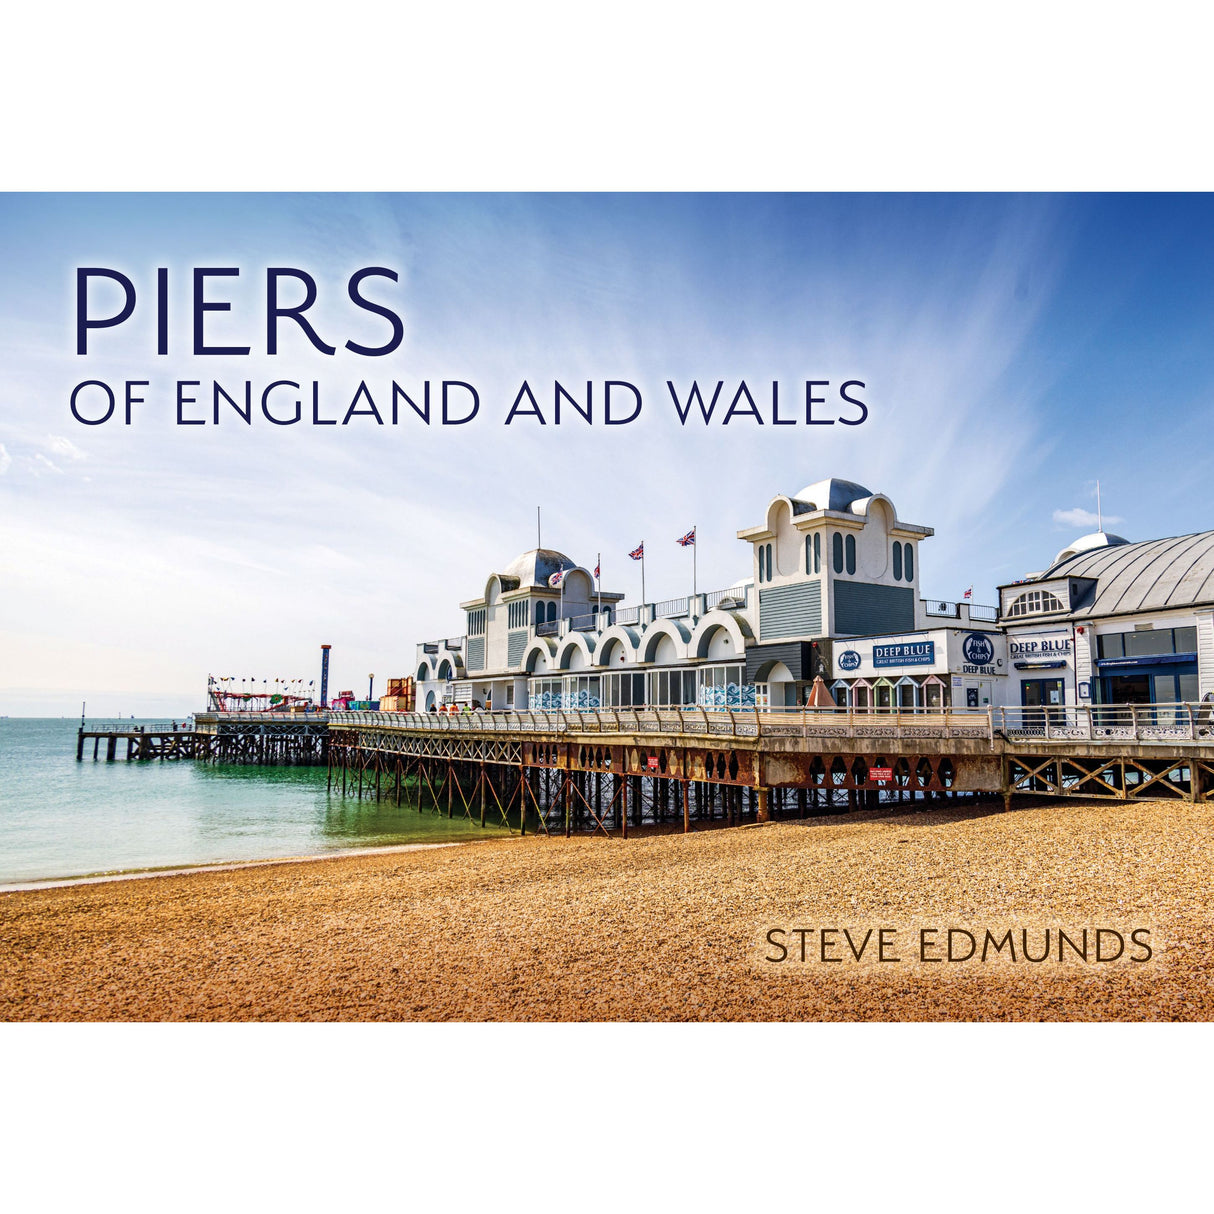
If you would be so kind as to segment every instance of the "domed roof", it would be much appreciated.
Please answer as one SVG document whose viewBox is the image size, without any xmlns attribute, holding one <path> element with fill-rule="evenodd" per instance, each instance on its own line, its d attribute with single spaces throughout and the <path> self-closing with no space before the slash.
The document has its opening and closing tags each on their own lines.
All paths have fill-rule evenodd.
<svg viewBox="0 0 1214 1214">
<path fill-rule="evenodd" d="M 792 496 L 795 501 L 805 504 L 809 510 L 826 510 L 855 513 L 851 509 L 853 503 L 872 497 L 874 493 L 858 483 L 836 478 L 830 478 L 808 485 Z"/>
<path fill-rule="evenodd" d="M 1055 556 L 1053 566 L 1080 553 L 1101 548 L 1124 545 L 1129 542 L 1123 537 L 1102 531 L 1079 537 Z"/>
<path fill-rule="evenodd" d="M 1072 614 L 1078 616 L 1098 616 L 1190 607 L 1214 602 L 1214 530 L 1185 536 L 1130 543 L 1116 537 L 1066 558 L 1065 564 L 1052 567 L 1040 577 L 1061 576 L 1092 579 L 1097 583 L 1094 593 Z"/>
<path fill-rule="evenodd" d="M 549 577 L 560 569 L 571 569 L 577 567 L 576 562 L 564 554 L 556 550 L 538 548 L 524 553 L 514 559 L 499 575 L 504 579 L 514 579 L 517 583 L 517 588 L 547 587 Z"/>
</svg>

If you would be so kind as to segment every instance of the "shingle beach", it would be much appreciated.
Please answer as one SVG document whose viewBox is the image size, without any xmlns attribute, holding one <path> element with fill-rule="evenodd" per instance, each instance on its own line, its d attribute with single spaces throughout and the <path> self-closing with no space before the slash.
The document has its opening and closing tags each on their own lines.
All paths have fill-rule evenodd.
<svg viewBox="0 0 1214 1214">
<path fill-rule="evenodd" d="M 1030 804 L 1005 812 L 986 807 L 898 815 L 857 815 L 627 839 L 529 837 L 398 853 L 329 859 L 0 894 L 0 1017 L 11 1020 L 1204 1020 L 1214 1015 L 1214 806 L 1156 802 L 1141 804 Z M 1125 951 L 1113 959 L 1083 961 L 1072 948 L 1039 964 L 1009 955 L 1005 936 L 1039 954 L 1046 929 L 1078 941 L 1100 929 L 1106 955 L 1123 939 Z M 989 955 L 950 962 L 945 955 L 949 927 L 962 953 L 968 933 Z M 1134 960 L 1129 934 L 1145 930 L 1150 960 Z M 883 927 L 890 960 L 876 956 Z"/>
</svg>

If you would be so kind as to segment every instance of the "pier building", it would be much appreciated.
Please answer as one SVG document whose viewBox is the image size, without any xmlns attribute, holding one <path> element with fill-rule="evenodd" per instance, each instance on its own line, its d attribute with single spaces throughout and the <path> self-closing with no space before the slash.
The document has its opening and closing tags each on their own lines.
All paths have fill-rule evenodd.
<svg viewBox="0 0 1214 1214">
<path fill-rule="evenodd" d="M 1214 531 L 1134 543 L 1100 530 L 1079 539 L 1058 553 L 1046 569 L 1000 588 L 1000 623 L 1006 635 L 1011 670 L 1009 703 L 1028 707 L 1190 703 L 1214 697 Z"/>
<path fill-rule="evenodd" d="M 816 676 L 821 676 L 839 705 L 867 708 L 983 707 L 1004 701 L 1006 655 L 995 608 L 921 598 L 919 548 L 934 529 L 899 518 L 892 500 L 852 481 L 830 478 L 772 498 L 761 522 L 736 533 L 749 549 L 749 574 L 720 590 L 627 607 L 622 594 L 599 587 L 592 572 L 556 549 L 532 549 L 487 576 L 482 594 L 460 604 L 466 619 L 465 635 L 418 644 L 415 660 L 419 710 L 464 703 L 497 710 L 659 707 L 788 709 L 805 703 Z"/>
</svg>

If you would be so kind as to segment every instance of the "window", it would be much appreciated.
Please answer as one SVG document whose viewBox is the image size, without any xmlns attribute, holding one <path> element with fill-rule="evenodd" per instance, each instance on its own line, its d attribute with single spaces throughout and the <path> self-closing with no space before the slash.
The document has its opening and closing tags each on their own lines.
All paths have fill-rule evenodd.
<svg viewBox="0 0 1214 1214">
<path fill-rule="evenodd" d="M 1054 595 L 1047 591 L 1032 591 L 1021 595 L 1011 604 L 1007 616 L 1012 617 L 1065 610 L 1062 602 Z"/>
<path fill-rule="evenodd" d="M 914 550 L 910 543 L 904 544 L 904 576 L 906 581 L 911 582 L 914 578 Z"/>
<path fill-rule="evenodd" d="M 535 606 L 535 624 L 538 625 L 543 623 L 545 619 L 545 610 L 543 602 L 539 601 L 536 601 Z"/>
<path fill-rule="evenodd" d="M 645 705 L 645 675 L 641 673 L 626 673 L 601 676 L 603 705 L 610 707 L 638 707 Z"/>
<path fill-rule="evenodd" d="M 846 550 L 846 567 L 848 575 L 854 575 L 856 571 L 856 544 L 854 536 L 849 534 L 846 538 L 845 544 Z"/>
<path fill-rule="evenodd" d="M 805 569 L 807 574 L 813 573 L 813 564 L 812 537 L 807 535 L 805 541 Z"/>
<path fill-rule="evenodd" d="M 556 601 L 548 601 L 546 612 L 548 622 L 553 622 L 556 620 L 557 610 L 557 605 Z"/>
<path fill-rule="evenodd" d="M 773 547 L 770 542 L 765 546 L 766 566 L 766 579 L 769 583 L 772 578 L 772 553 Z"/>
<path fill-rule="evenodd" d="M 902 556 L 902 544 L 896 540 L 893 544 L 892 561 L 894 579 L 900 581 L 902 578 L 903 567 Z"/>
<path fill-rule="evenodd" d="M 843 538 L 841 534 L 836 532 L 833 536 L 832 544 L 833 556 L 833 564 L 835 573 L 842 573 L 844 566 L 844 551 Z"/>
<path fill-rule="evenodd" d="M 467 612 L 467 629 L 468 635 L 473 636 L 484 634 L 486 627 L 486 612 L 483 608 Z"/>
<path fill-rule="evenodd" d="M 658 670 L 649 674 L 650 693 L 648 702 L 652 706 L 669 706 L 692 705 L 696 703 L 696 670 Z"/>
<path fill-rule="evenodd" d="M 813 537 L 813 551 L 814 555 L 813 570 L 815 574 L 820 572 L 821 566 L 821 533 L 815 533 Z"/>
<path fill-rule="evenodd" d="M 1191 626 L 1177 629 L 1149 629 L 1102 635 L 1097 636 L 1097 650 L 1099 658 L 1142 657 L 1151 655 L 1176 653 L 1180 654 L 1195 653 L 1197 649 L 1196 628 Z"/>
</svg>

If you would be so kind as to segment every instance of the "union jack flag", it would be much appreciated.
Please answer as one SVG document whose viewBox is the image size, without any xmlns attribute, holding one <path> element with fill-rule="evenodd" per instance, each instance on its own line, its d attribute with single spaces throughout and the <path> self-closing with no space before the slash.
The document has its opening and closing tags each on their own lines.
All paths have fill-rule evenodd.
<svg viewBox="0 0 1214 1214">
<path fill-rule="evenodd" d="M 970 599 L 972 596 L 972 586 L 964 592 L 963 599 Z"/>
<path fill-rule="evenodd" d="M 691 546 L 695 544 L 696 540 L 696 529 L 693 527 L 690 531 L 683 536 L 679 538 L 676 542 L 682 546 Z"/>
<path fill-rule="evenodd" d="M 628 554 L 631 559 L 635 560 L 639 560 L 643 559 L 644 551 L 643 541 L 639 546 Z"/>
<path fill-rule="evenodd" d="M 555 587 L 559 586 L 566 571 L 564 569 L 560 569 L 549 577 L 548 581 L 549 587 Z"/>
<path fill-rule="evenodd" d="M 600 564 L 596 564 L 596 567 L 594 571 L 594 576 L 596 580 L 600 577 L 600 569 L 601 561 Z"/>
</svg>

